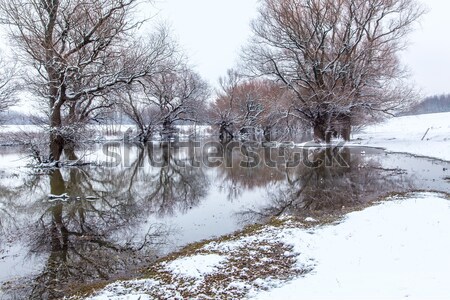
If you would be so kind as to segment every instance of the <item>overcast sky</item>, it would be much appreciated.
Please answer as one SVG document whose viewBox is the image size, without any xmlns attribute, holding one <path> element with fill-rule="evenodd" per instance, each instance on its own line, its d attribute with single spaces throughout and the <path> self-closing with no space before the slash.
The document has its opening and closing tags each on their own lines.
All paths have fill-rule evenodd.
<svg viewBox="0 0 450 300">
<path fill-rule="evenodd" d="M 155 21 L 169 24 L 175 37 L 189 56 L 191 62 L 199 73 L 214 86 L 217 86 L 218 78 L 226 74 L 226 70 L 237 65 L 241 48 L 245 45 L 251 33 L 250 28 L 250 21 L 256 17 L 256 13 L 258 0 L 155 0 L 154 7 L 140 11 L 146 16 L 153 16 Z M 410 37 L 410 48 L 402 54 L 403 60 L 410 70 L 412 75 L 411 79 L 422 92 L 424 96 L 435 94 L 450 93 L 450 24 L 450 0 L 422 0 L 423 4 L 428 7 L 429 13 L 423 17 L 415 32 Z M 7 43 L 4 39 L 0 48 L 4 48 L 4 52 L 9 52 Z M 29 111 L 28 104 L 13 109 Z"/>
<path fill-rule="evenodd" d="M 156 5 L 159 10 L 158 18 L 167 21 L 181 45 L 186 51 L 199 72 L 212 84 L 216 84 L 219 77 L 225 75 L 227 69 L 232 67 L 237 63 L 240 49 L 246 42 L 250 34 L 250 21 L 256 16 L 257 0 L 158 0 Z M 412 74 L 412 79 L 425 95 L 430 94 L 450 93 L 450 32 L 450 1 L 444 0 L 421 0 L 431 10 L 422 20 L 416 31 L 410 37 L 411 42 L 409 50 L 402 55 Z"/>
</svg>

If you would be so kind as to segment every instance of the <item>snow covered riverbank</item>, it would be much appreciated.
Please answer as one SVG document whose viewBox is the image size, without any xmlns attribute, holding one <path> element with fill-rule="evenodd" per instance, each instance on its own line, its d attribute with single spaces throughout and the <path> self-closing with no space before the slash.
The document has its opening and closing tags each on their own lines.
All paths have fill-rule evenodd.
<svg viewBox="0 0 450 300">
<path fill-rule="evenodd" d="M 450 202 L 442 197 L 431 194 L 419 194 L 409 199 L 392 201 L 348 215 L 345 221 L 339 225 L 315 229 L 312 236 L 300 230 L 293 234 L 293 239 L 299 252 L 306 256 L 314 257 L 317 265 L 311 273 L 280 288 L 258 294 L 254 298 L 261 299 L 440 299 L 448 299 L 450 295 L 450 287 L 447 282 L 450 275 L 450 260 L 448 256 L 450 248 Z"/>
<path fill-rule="evenodd" d="M 357 133 L 353 137 L 353 141 L 349 144 L 384 148 L 389 151 L 408 153 L 416 155 L 437 158 L 443 160 L 450 161 L 450 113 L 438 113 L 436 114 L 430 114 L 392 118 L 383 123 L 370 126 Z"/>
<path fill-rule="evenodd" d="M 450 262 L 448 255 L 450 248 L 450 204 L 448 196 L 441 194 L 422 193 L 395 197 L 362 211 L 349 213 L 341 222 L 325 225 L 317 225 L 313 219 L 296 221 L 291 219 L 285 220 L 234 236 L 206 243 L 181 256 L 173 256 L 153 267 L 148 279 L 113 283 L 88 299 L 195 299 L 224 298 L 285 299 L 397 299 L 449 299 L 450 287 L 447 283 L 450 273 Z"/>
</svg>

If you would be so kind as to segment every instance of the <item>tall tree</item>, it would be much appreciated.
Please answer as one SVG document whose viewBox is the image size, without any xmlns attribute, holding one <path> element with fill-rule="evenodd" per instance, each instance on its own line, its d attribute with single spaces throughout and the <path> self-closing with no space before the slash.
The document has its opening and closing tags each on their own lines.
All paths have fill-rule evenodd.
<svg viewBox="0 0 450 300">
<path fill-rule="evenodd" d="M 66 143 L 68 130 L 64 126 L 64 115 L 70 115 L 69 110 L 91 112 L 96 107 L 105 105 L 103 100 L 108 98 L 112 91 L 123 88 L 152 73 L 164 54 L 165 44 L 164 38 L 160 43 L 147 45 L 138 42 L 133 38 L 142 22 L 137 19 L 134 13 L 142 0 L 93 0 L 89 1 L 73 0 L 0 0 L 1 22 L 9 27 L 9 35 L 18 52 L 22 63 L 29 68 L 28 85 L 48 108 L 50 135 L 50 160 L 59 160 Z"/>
<path fill-rule="evenodd" d="M 329 140 L 336 124 L 348 131 L 350 123 L 369 113 L 394 111 L 411 98 L 412 90 L 403 83 L 405 72 L 398 59 L 398 54 L 405 46 L 405 38 L 424 11 L 415 0 L 263 0 L 259 15 L 252 25 L 254 36 L 250 45 L 245 51 L 244 58 L 252 75 L 266 76 L 282 83 L 294 92 L 296 97 L 292 104 L 292 113 L 310 124 L 314 129 L 314 135 L 317 140 Z M 350 134 L 345 132 L 347 139 Z"/>
</svg>

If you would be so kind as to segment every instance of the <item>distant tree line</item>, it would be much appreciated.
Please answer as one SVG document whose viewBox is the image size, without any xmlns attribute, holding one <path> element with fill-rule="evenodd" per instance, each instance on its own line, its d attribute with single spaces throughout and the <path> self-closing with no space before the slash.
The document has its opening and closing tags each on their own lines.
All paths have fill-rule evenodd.
<svg viewBox="0 0 450 300">
<path fill-rule="evenodd" d="M 450 112 L 450 94 L 443 94 L 441 95 L 436 95 L 430 96 L 426 98 L 422 101 L 418 103 L 413 105 L 412 107 L 405 111 L 400 113 L 399 116 L 415 115 L 446 112 Z"/>
</svg>

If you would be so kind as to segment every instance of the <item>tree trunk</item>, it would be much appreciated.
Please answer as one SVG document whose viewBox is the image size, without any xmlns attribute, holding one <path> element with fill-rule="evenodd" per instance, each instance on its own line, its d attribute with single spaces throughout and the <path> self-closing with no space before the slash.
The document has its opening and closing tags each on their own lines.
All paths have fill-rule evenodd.
<svg viewBox="0 0 450 300">
<path fill-rule="evenodd" d="M 333 123 L 328 113 L 322 113 L 315 119 L 313 124 L 314 134 L 314 140 L 317 142 L 323 142 L 330 143 L 333 135 L 334 129 Z"/>
<path fill-rule="evenodd" d="M 61 105 L 55 105 L 51 111 L 50 120 L 51 127 L 50 140 L 50 161 L 59 161 L 63 152 L 64 148 L 65 142 L 64 138 L 61 133 L 62 122 L 61 117 Z"/>
<path fill-rule="evenodd" d="M 341 134 L 342 138 L 346 141 L 350 141 L 351 131 L 351 120 L 350 116 L 345 116 L 342 121 Z"/>
<path fill-rule="evenodd" d="M 170 120 L 166 120 L 163 122 L 162 135 L 163 140 L 168 141 L 170 141 L 173 136 L 174 130 L 172 122 Z"/>
<path fill-rule="evenodd" d="M 271 142 L 272 140 L 272 128 L 267 126 L 265 128 L 264 126 L 263 132 L 264 138 L 266 142 Z"/>
<path fill-rule="evenodd" d="M 230 131 L 228 130 L 226 125 L 221 125 L 219 131 L 219 138 L 222 143 L 226 143 L 230 142 L 233 138 L 234 137 Z"/>
<path fill-rule="evenodd" d="M 315 123 L 313 127 L 314 141 L 319 142 L 326 141 L 326 134 L 327 128 L 326 124 L 318 122 L 319 123 Z"/>
<path fill-rule="evenodd" d="M 72 142 L 68 142 L 70 143 L 65 143 L 64 149 L 64 153 L 66 158 L 71 161 L 75 161 L 78 160 L 78 157 L 75 152 L 75 144 Z"/>
<path fill-rule="evenodd" d="M 143 128 L 140 133 L 138 137 L 139 142 L 140 142 L 143 144 L 147 144 L 150 140 L 153 134 L 152 135 L 152 130 L 149 128 Z M 130 141 L 131 137 L 128 136 L 127 141 Z"/>
<path fill-rule="evenodd" d="M 334 131 L 328 128 L 325 132 L 325 141 L 327 144 L 331 143 L 331 140 L 333 136 Z"/>
<path fill-rule="evenodd" d="M 144 136 L 144 144 L 145 144 L 150 141 L 153 135 L 153 129 L 152 131 L 151 127 L 149 127 L 145 129 Z"/>
<path fill-rule="evenodd" d="M 58 133 L 51 132 L 50 137 L 50 161 L 59 161 L 64 148 L 64 140 L 62 136 Z"/>
</svg>

